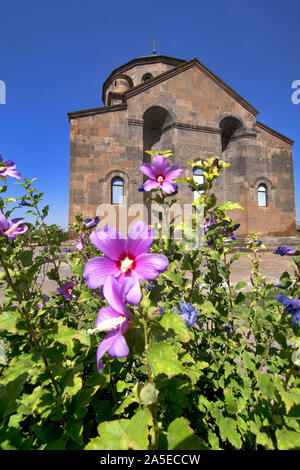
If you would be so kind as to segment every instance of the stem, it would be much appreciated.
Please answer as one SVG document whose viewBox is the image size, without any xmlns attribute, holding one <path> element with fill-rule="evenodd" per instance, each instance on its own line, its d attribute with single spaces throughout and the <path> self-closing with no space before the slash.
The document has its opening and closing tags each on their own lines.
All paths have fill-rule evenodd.
<svg viewBox="0 0 300 470">
<path fill-rule="evenodd" d="M 42 351 L 42 347 L 31 325 L 29 317 L 26 309 L 20 306 L 20 310 L 25 320 L 28 331 L 32 340 L 35 344 L 37 348 L 40 352 L 45 365 L 45 369 L 53 385 L 58 397 L 60 395 L 60 391 L 53 375 L 50 369 L 48 361 L 46 357 Z M 6 267 L 0 252 L 0 261 L 6 275 L 8 283 L 14 292 L 20 305 L 22 304 L 22 299 L 18 291 L 15 287 L 7 267 Z"/>
<path fill-rule="evenodd" d="M 233 327 L 234 316 L 233 299 L 232 290 L 230 282 L 230 269 L 227 260 L 225 251 L 223 251 L 224 261 L 226 275 L 225 278 L 228 289 L 229 296 L 229 300 L 230 310 L 231 316 L 229 320 Z M 223 243 L 223 250 L 227 249 L 226 248 Z"/>
<path fill-rule="evenodd" d="M 148 326 L 146 318 L 144 318 L 144 330 L 145 342 L 146 360 L 146 364 L 147 372 L 149 383 L 153 384 L 153 381 L 151 373 L 151 368 L 147 358 L 147 354 L 149 345 L 148 330 Z M 150 406 L 149 404 L 149 409 L 151 414 L 154 426 L 155 439 L 154 446 L 154 450 L 158 450 L 158 443 L 159 429 L 157 423 L 155 409 L 153 402 Z"/>
<path fill-rule="evenodd" d="M 44 221 L 44 219 L 39 210 L 36 202 L 33 202 L 34 207 L 36 210 L 37 214 L 41 221 L 41 225 L 42 225 L 45 232 L 46 238 L 47 238 L 48 246 L 49 248 L 51 245 L 51 243 L 49 234 L 48 230 Z M 59 273 L 58 268 L 56 264 L 55 260 L 53 260 L 53 264 L 55 269 L 58 280 L 59 280 Z M 58 284 L 60 284 L 59 281 Z"/>
</svg>

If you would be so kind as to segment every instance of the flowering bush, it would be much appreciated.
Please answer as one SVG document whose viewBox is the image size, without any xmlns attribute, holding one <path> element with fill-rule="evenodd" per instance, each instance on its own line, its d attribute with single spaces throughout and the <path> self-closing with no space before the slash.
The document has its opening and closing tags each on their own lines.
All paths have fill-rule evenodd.
<svg viewBox="0 0 300 470">
<path fill-rule="evenodd" d="M 27 193 L 17 199 L 0 197 L 0 282 L 5 297 L 2 301 L 0 320 L 0 445 L 2 449 L 85 449 L 92 450 L 135 449 L 190 450 L 207 449 L 299 449 L 299 395 L 300 345 L 299 334 L 300 300 L 300 248 L 278 247 L 276 253 L 290 256 L 294 262 L 293 275 L 285 271 L 276 286 L 259 273 L 264 246 L 256 233 L 249 234 L 248 253 L 232 253 L 236 243 L 234 233 L 238 226 L 227 213 L 242 207 L 229 201 L 218 205 L 213 190 L 213 182 L 229 164 L 215 157 L 188 163 L 202 169 L 205 180 L 203 193 L 193 203 L 195 211 L 190 226 L 185 226 L 184 238 L 178 242 L 175 237 L 175 217 L 170 224 L 170 237 L 155 237 L 154 229 L 141 222 L 134 224 L 125 239 L 113 226 L 97 230 L 98 218 L 90 219 L 78 214 L 71 230 L 77 234 L 74 248 L 65 253 L 57 240 L 54 244 L 44 220 L 48 212 L 48 207 L 40 208 L 42 197 L 33 186 L 33 180 L 18 181 Z M 168 166 L 169 151 L 153 156 L 153 166 L 146 164 L 140 168 L 149 178 L 141 189 L 168 213 L 174 204 L 178 181 L 200 190 L 192 178 L 182 177 L 179 165 Z M 30 215 L 35 215 L 37 227 L 44 240 L 42 251 L 37 251 L 26 240 L 26 219 L 11 219 L 12 210 L 27 206 Z M 231 282 L 232 265 L 243 255 L 251 259 L 251 290 L 246 290 L 246 282 Z M 21 178 L 13 162 L 0 159 L 0 176 L 5 183 L 6 177 Z M 203 212 L 203 244 L 194 243 L 199 231 L 197 216 Z M 43 284 L 46 277 L 54 283 L 53 292 L 45 295 Z M 69 278 L 62 276 L 62 266 L 70 266 Z M 3 197 L 7 189 L 3 185 L 0 189 Z"/>
</svg>

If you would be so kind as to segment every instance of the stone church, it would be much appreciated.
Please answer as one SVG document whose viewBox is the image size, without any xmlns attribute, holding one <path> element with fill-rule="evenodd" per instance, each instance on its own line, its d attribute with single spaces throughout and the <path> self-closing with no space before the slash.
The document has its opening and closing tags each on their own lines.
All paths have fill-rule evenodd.
<svg viewBox="0 0 300 470">
<path fill-rule="evenodd" d="M 232 165 L 222 172 L 216 183 L 214 191 L 218 198 L 218 203 L 227 200 L 239 203 L 246 211 L 231 211 L 230 216 L 241 224 L 235 236 L 242 237 L 254 230 L 266 236 L 284 236 L 295 235 L 296 227 L 292 147 L 294 141 L 256 120 L 258 112 L 254 107 L 197 59 L 185 60 L 154 54 L 131 60 L 112 71 L 104 83 L 102 93 L 103 106 L 68 113 L 70 124 L 70 184 L 69 223 L 74 223 L 74 214 L 81 213 L 86 217 L 106 216 L 110 208 L 121 210 L 125 202 L 128 209 L 144 203 L 149 194 L 137 191 L 144 181 L 139 166 L 151 160 L 145 150 L 172 150 L 171 162 L 180 164 L 183 169 L 182 176 L 194 177 L 197 182 L 204 181 L 200 171 L 194 171 L 186 162 L 216 156 Z M 195 195 L 184 182 L 180 182 L 177 197 L 181 204 L 191 204 Z M 146 218 L 143 214 L 134 214 L 134 209 L 127 219 Z M 106 214 L 99 213 L 99 206 L 106 207 Z"/>
</svg>

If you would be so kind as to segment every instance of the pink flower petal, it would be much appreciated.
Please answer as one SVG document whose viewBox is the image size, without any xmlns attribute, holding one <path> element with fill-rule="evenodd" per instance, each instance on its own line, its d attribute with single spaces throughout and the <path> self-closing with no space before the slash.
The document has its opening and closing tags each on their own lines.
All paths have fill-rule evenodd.
<svg viewBox="0 0 300 470">
<path fill-rule="evenodd" d="M 84 269 L 83 275 L 89 288 L 94 289 L 99 287 L 103 285 L 106 278 L 111 275 L 118 276 L 120 272 L 117 266 L 117 263 L 103 256 L 104 257 L 96 257 L 88 261 Z"/>
<path fill-rule="evenodd" d="M 157 181 L 153 180 L 148 180 L 144 183 L 143 188 L 144 186 L 144 191 L 151 191 L 159 186 L 159 183 Z"/>
<path fill-rule="evenodd" d="M 134 284 L 128 292 L 126 296 L 126 301 L 131 304 L 136 305 L 141 301 L 142 295 L 142 294 L 139 281 L 137 277 Z"/>
<path fill-rule="evenodd" d="M 117 318 L 120 316 L 119 312 L 116 311 L 110 306 L 106 307 L 104 307 L 99 310 L 95 326 L 97 328 L 99 324 L 107 320 L 109 320 L 113 318 Z"/>
<path fill-rule="evenodd" d="M 0 232 L 5 232 L 9 227 L 9 223 L 8 221 L 3 214 L 0 213 Z"/>
<path fill-rule="evenodd" d="M 103 293 L 105 298 L 111 307 L 117 312 L 123 315 L 125 314 L 125 298 L 127 293 L 134 283 L 133 279 L 127 276 L 121 284 L 114 276 L 109 276 L 104 280 Z"/>
<path fill-rule="evenodd" d="M 90 236 L 90 241 L 95 245 L 97 249 L 101 251 L 109 258 L 116 261 L 125 253 L 125 240 L 119 232 L 114 228 L 109 226 L 105 226 L 102 230 L 97 231 L 93 231 Z"/>
<path fill-rule="evenodd" d="M 103 356 L 105 353 L 112 345 L 116 339 L 118 335 L 119 334 L 117 330 L 115 330 L 106 336 L 100 343 L 98 347 L 96 356 L 97 360 L 97 367 L 99 371 L 102 371 L 104 367 L 102 363 L 100 361 Z"/>
<path fill-rule="evenodd" d="M 136 261 L 135 272 L 141 280 L 152 280 L 158 277 L 160 272 L 162 272 L 166 270 L 169 264 L 169 262 L 166 256 L 159 254 L 152 254 L 147 253 L 137 256 Z"/>
<path fill-rule="evenodd" d="M 113 357 L 121 358 L 124 357 L 128 356 L 129 352 L 129 350 L 128 346 L 124 337 L 120 332 L 116 337 L 114 342 L 113 342 L 108 350 L 109 354 Z"/>
<path fill-rule="evenodd" d="M 160 175 L 164 175 L 168 164 L 168 160 L 165 156 L 157 154 L 153 158 L 154 166 L 156 175 L 158 176 Z"/>
<path fill-rule="evenodd" d="M 166 170 L 165 175 L 166 179 L 168 180 L 177 178 L 181 176 L 182 172 L 182 168 L 178 165 L 173 165 Z"/>
<path fill-rule="evenodd" d="M 135 257 L 140 254 L 148 252 L 153 242 L 154 238 L 154 232 L 146 223 L 142 222 L 136 222 L 132 227 L 129 233 L 126 245 L 127 253 Z"/>
<path fill-rule="evenodd" d="M 170 181 L 166 180 L 164 182 L 160 184 L 160 186 L 165 193 L 170 194 L 171 194 L 176 191 L 177 188 L 175 184 Z"/>
<path fill-rule="evenodd" d="M 152 179 L 156 180 L 156 173 L 154 167 L 148 163 L 143 164 L 145 165 L 140 166 L 140 169 L 142 173 L 143 173 Z"/>
</svg>

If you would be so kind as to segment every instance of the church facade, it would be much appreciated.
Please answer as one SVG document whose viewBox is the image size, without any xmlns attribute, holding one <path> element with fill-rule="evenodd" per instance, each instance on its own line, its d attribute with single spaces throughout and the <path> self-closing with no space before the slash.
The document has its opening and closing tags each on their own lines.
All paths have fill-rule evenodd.
<svg viewBox="0 0 300 470">
<path fill-rule="evenodd" d="M 89 218 L 99 215 L 107 224 L 110 208 L 120 214 L 126 203 L 127 223 L 134 219 L 145 219 L 145 214 L 135 209 L 141 205 L 147 206 L 146 199 L 150 194 L 137 191 L 144 181 L 139 166 L 151 160 L 146 150 L 159 151 L 172 150 L 171 163 L 180 164 L 183 170 L 182 176 L 193 177 L 193 170 L 186 162 L 216 156 L 232 165 L 221 172 L 214 188 L 219 203 L 228 200 L 239 203 L 245 211 L 231 211 L 230 216 L 241 224 L 235 236 L 242 237 L 254 230 L 266 236 L 294 236 L 296 228 L 292 144 L 292 140 L 256 120 L 258 111 L 222 80 L 195 58 L 189 61 L 154 54 L 150 56 L 134 59 L 119 67 L 110 74 L 103 85 L 102 99 L 105 106 L 68 113 L 70 124 L 70 181 L 69 224 L 73 223 L 75 214 L 80 213 Z M 179 182 L 177 197 L 181 204 L 190 205 L 195 196 L 184 182 Z M 199 175 L 194 175 L 195 180 L 199 182 Z"/>
</svg>

